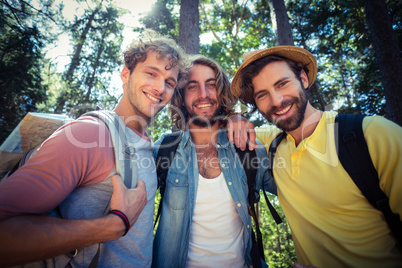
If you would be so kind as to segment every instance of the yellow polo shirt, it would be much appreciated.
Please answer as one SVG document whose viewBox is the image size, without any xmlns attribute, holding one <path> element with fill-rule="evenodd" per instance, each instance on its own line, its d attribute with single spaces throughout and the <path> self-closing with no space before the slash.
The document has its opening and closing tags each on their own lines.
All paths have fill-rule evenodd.
<svg viewBox="0 0 402 268">
<path fill-rule="evenodd" d="M 380 211 L 371 206 L 339 162 L 335 147 L 334 132 L 334 126 L 335 112 L 325 112 L 312 135 L 304 140 L 296 147 L 293 137 L 288 134 L 277 149 L 274 165 L 274 175 L 278 188 L 278 198 L 292 230 L 293 238 L 299 263 L 313 265 L 320 268 L 333 267 L 402 267 L 402 249 L 397 249 L 395 241 Z M 392 210 L 402 216 L 402 128 L 388 120 L 378 116 L 366 117 L 363 122 L 363 131 L 373 163 L 379 175 L 380 187 L 390 199 L 390 206 Z M 268 150 L 270 144 L 280 130 L 273 126 L 256 129 L 257 137 Z"/>
</svg>

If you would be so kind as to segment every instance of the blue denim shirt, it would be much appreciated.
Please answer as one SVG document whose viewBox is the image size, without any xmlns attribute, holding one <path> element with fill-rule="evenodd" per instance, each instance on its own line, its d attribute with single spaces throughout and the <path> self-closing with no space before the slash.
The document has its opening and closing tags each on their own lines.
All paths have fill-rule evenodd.
<svg viewBox="0 0 402 268">
<path fill-rule="evenodd" d="M 189 244 L 190 230 L 196 197 L 199 174 L 196 150 L 188 130 L 183 133 L 182 139 L 177 148 L 176 153 L 168 172 L 160 219 L 154 240 L 153 259 L 152 267 L 186 267 Z M 229 190 L 245 228 L 243 240 L 245 245 L 245 251 L 244 256 L 247 266 L 251 265 L 250 251 L 252 246 L 251 233 L 252 226 L 251 217 L 248 212 L 248 189 L 246 173 L 239 159 L 235 149 L 229 140 L 226 131 L 219 131 L 216 147 L 218 151 L 221 168 Z M 270 192 L 276 194 L 276 185 L 273 178 L 269 174 L 268 169 L 269 163 L 266 150 L 260 143 L 259 147 L 256 151 L 257 156 L 260 160 L 256 178 L 256 189 L 260 191 L 262 180 L 264 183 L 265 189 Z M 165 134 L 154 144 L 154 152 L 155 160 L 157 155 L 162 139 L 169 134 Z"/>
</svg>

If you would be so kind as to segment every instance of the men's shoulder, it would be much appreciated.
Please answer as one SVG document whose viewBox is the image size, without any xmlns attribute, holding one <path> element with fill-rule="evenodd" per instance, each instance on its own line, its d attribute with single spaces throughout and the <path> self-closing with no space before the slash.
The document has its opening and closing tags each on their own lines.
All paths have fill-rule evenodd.
<svg viewBox="0 0 402 268">
<path fill-rule="evenodd" d="M 363 130 L 364 132 L 373 130 L 373 131 L 377 128 L 381 128 L 383 129 L 378 129 L 376 130 L 383 131 L 393 131 L 400 132 L 402 131 L 402 127 L 391 121 L 387 119 L 382 116 L 366 116 L 363 120 Z"/>
<path fill-rule="evenodd" d="M 363 130 L 366 141 L 370 151 L 375 150 L 378 152 L 382 150 L 387 150 L 390 148 L 396 149 L 398 148 L 402 148 L 402 127 L 391 121 L 381 116 L 366 116 L 363 121 Z"/>
<path fill-rule="evenodd" d="M 178 146 L 183 135 L 183 132 L 181 131 L 176 131 L 178 132 L 168 133 L 164 133 L 154 144 L 154 157 L 156 158 L 158 153 L 161 148 L 172 148 L 172 147 L 177 145 Z"/>
<path fill-rule="evenodd" d="M 160 138 L 156 141 L 154 143 L 155 146 L 159 146 L 163 143 L 162 142 L 166 143 L 167 140 L 176 140 L 180 139 L 180 136 L 182 136 L 182 132 L 181 131 L 177 131 L 177 132 L 170 133 L 166 133 L 162 134 Z"/>
<path fill-rule="evenodd" d="M 257 138 L 262 144 L 262 145 L 266 147 L 269 146 L 272 141 L 278 134 L 282 132 L 279 128 L 271 124 L 267 125 L 265 125 L 257 128 L 255 129 Z"/>
<path fill-rule="evenodd" d="M 47 142 L 55 142 L 61 145 L 66 142 L 71 145 L 78 149 L 101 148 L 112 148 L 113 146 L 108 128 L 102 121 L 96 118 L 90 117 L 85 116 L 67 124 L 63 126 L 50 136 Z"/>
</svg>

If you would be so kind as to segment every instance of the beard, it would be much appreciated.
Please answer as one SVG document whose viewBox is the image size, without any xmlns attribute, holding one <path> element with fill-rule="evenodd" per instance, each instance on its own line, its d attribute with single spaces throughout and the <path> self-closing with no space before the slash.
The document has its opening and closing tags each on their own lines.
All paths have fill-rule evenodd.
<svg viewBox="0 0 402 268">
<path fill-rule="evenodd" d="M 194 124 L 196 126 L 204 128 L 214 125 L 217 121 L 219 116 L 218 115 L 220 111 L 220 107 L 218 106 L 215 110 L 212 115 L 205 115 L 207 116 L 202 115 L 198 115 L 191 107 L 193 107 L 198 103 L 206 100 L 210 102 L 214 105 L 218 102 L 217 101 L 213 99 L 209 98 L 204 98 L 206 99 L 197 100 L 192 103 L 192 106 L 190 107 L 186 106 L 187 114 L 188 114 L 189 122 L 190 123 Z"/>
<path fill-rule="evenodd" d="M 304 117 L 308 101 L 306 91 L 302 85 L 302 90 L 299 94 L 299 97 L 294 97 L 283 102 L 280 107 L 272 107 L 269 111 L 265 112 L 260 111 L 263 116 L 270 122 L 275 125 L 282 130 L 286 132 L 289 132 L 294 130 L 301 126 L 302 122 L 304 121 Z M 277 119 L 272 115 L 277 111 L 279 111 L 290 105 L 293 105 L 295 109 L 295 114 L 285 119 Z"/>
</svg>

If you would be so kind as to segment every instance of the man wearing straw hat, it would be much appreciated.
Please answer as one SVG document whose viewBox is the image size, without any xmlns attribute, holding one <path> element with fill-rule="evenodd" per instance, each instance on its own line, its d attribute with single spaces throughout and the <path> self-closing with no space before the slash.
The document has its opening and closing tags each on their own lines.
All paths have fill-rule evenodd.
<svg viewBox="0 0 402 268">
<path fill-rule="evenodd" d="M 262 114 L 272 125 L 256 130 L 257 137 L 268 149 L 275 137 L 283 131 L 287 134 L 277 148 L 273 170 L 278 189 L 279 200 L 291 227 L 298 260 L 300 264 L 324 267 L 402 267 L 402 250 L 384 219 L 383 214 L 369 203 L 339 161 L 334 133 L 336 112 L 325 112 L 317 110 L 309 103 L 307 93 L 317 77 L 317 63 L 313 55 L 304 49 L 291 46 L 279 46 L 243 54 L 244 61 L 236 73 L 231 85 L 231 90 L 234 95 Z M 402 161 L 400 157 L 402 153 L 402 128 L 380 116 L 364 117 L 362 127 L 372 162 L 378 174 L 380 188 L 389 199 L 389 205 L 393 213 L 402 215 Z M 238 145 L 245 144 L 245 133 L 231 131 L 228 138 Z M 231 129 L 245 129 L 244 124 L 253 125 L 242 118 L 239 124 L 227 127 Z M 255 134 L 252 129 L 250 139 L 254 138 Z"/>
</svg>

